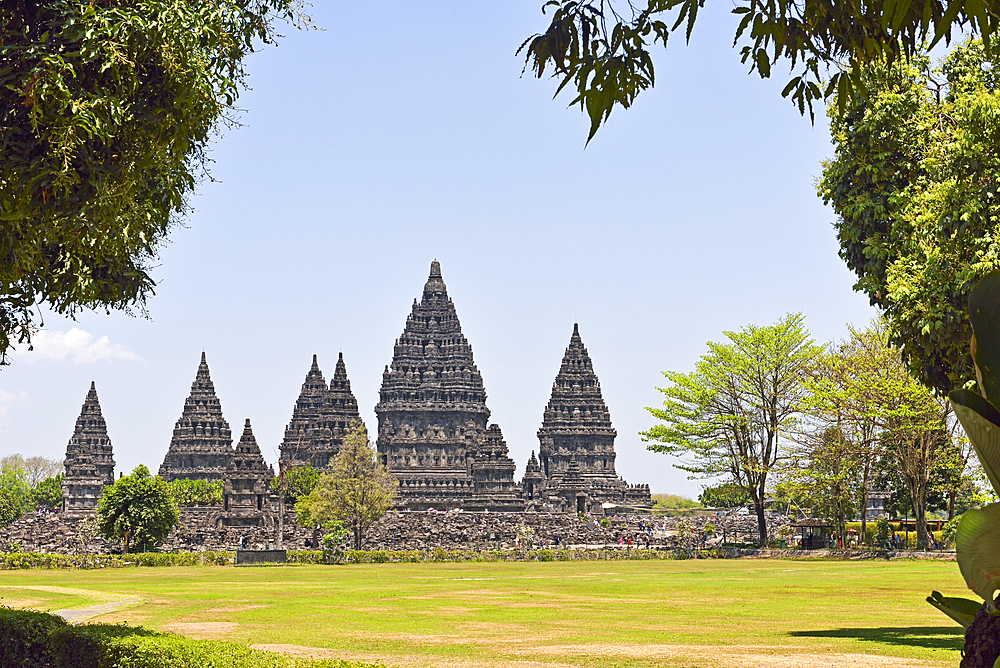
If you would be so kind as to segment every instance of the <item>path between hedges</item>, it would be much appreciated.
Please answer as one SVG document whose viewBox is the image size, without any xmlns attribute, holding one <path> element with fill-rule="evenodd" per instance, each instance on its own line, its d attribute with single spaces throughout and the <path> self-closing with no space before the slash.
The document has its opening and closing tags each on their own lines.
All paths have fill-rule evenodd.
<svg viewBox="0 0 1000 668">
<path fill-rule="evenodd" d="M 78 624 L 102 615 L 138 606 L 145 603 L 145 599 L 131 597 L 110 593 L 84 589 L 71 588 L 52 586 L 4 586 L 8 589 L 20 589 L 35 590 L 79 596 L 94 600 L 104 602 L 87 604 L 71 608 L 50 611 L 52 613 L 61 617 L 71 624 Z"/>
</svg>

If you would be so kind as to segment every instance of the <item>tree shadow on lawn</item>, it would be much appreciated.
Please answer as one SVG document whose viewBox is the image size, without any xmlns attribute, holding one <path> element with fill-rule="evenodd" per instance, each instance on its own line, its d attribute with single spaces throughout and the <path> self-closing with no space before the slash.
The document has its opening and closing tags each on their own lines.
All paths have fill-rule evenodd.
<svg viewBox="0 0 1000 668">
<path fill-rule="evenodd" d="M 792 631 L 788 634 L 795 637 L 834 638 L 848 638 L 886 644 L 941 649 L 961 650 L 964 644 L 965 629 L 957 626 L 927 626 L 923 627 L 880 627 L 868 628 L 864 627 L 806 631 Z"/>
</svg>

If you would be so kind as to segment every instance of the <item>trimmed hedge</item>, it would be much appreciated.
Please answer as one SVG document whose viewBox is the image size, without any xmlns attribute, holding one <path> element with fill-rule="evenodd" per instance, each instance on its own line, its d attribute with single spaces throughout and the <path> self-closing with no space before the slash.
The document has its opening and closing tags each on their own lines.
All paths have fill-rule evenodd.
<svg viewBox="0 0 1000 668">
<path fill-rule="evenodd" d="M 300 659 L 253 649 L 237 643 L 189 639 L 176 634 L 160 633 L 139 627 L 103 624 L 69 625 L 59 617 L 48 614 L 0 607 L 0 668 L 321 668 L 363 668 L 373 665 L 328 659 L 318 660 Z"/>
<path fill-rule="evenodd" d="M 363 551 L 349 550 L 332 552 L 317 550 L 288 550 L 287 564 L 351 564 L 376 563 L 463 562 L 568 561 L 623 560 L 667 560 L 697 558 L 728 558 L 735 555 L 731 549 L 715 548 L 707 550 L 663 549 L 499 550 L 482 551 L 436 548 L 427 550 L 377 550 Z M 126 555 L 67 555 L 36 553 L 0 553 L 0 569 L 79 569 L 117 568 L 139 566 L 156 567 L 206 565 L 229 565 L 235 563 L 234 552 L 211 552 L 169 553 L 140 553 Z"/>
<path fill-rule="evenodd" d="M 234 563 L 234 553 L 222 551 L 208 551 L 204 552 L 174 553 L 137 553 L 125 555 L 88 554 L 80 555 L 69 555 L 38 553 L 0 553 L 0 570 L 46 568 L 52 569 L 71 568 L 93 569 L 98 568 L 116 568 L 134 566 L 180 566 L 203 565 L 224 565 Z"/>
<path fill-rule="evenodd" d="M 427 550 L 380 550 L 364 551 L 348 550 L 332 552 L 318 551 L 288 551 L 287 556 L 288 563 L 305 564 L 415 563 L 422 562 L 471 562 L 558 561 L 637 560 L 668 560 L 698 558 L 726 558 L 735 556 L 733 551 L 719 548 L 696 551 L 681 549 L 662 549 L 644 550 L 640 549 L 540 550 L 501 550 L 481 551 L 435 548 Z"/>
</svg>

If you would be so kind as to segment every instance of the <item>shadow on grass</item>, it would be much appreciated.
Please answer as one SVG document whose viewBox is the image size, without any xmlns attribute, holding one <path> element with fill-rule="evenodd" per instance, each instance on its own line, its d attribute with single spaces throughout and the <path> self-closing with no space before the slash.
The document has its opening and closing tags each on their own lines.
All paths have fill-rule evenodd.
<svg viewBox="0 0 1000 668">
<path fill-rule="evenodd" d="M 959 650 L 963 647 L 965 630 L 960 626 L 949 626 L 849 628 L 807 631 L 793 631 L 788 634 L 795 637 L 832 638 L 847 638 L 880 643 L 890 645 Z"/>
</svg>

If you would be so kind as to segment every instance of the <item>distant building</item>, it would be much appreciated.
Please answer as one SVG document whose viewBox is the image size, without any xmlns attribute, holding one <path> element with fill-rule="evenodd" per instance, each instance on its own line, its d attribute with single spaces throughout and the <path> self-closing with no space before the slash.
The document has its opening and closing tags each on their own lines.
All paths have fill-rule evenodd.
<svg viewBox="0 0 1000 668">
<path fill-rule="evenodd" d="M 95 384 L 92 382 L 66 450 L 64 479 L 62 485 L 63 511 L 71 515 L 93 513 L 105 486 L 113 484 L 115 464 L 112 447 L 99 402 Z"/>
<path fill-rule="evenodd" d="M 204 352 L 202 352 L 201 359 L 189 396 L 185 402 L 181 417 L 176 422 L 168 450 L 159 470 L 159 476 L 168 481 L 183 478 L 189 479 L 218 480 L 222 479 L 231 461 L 233 452 L 230 426 L 223 416 L 220 402 L 215 392 Z"/>
<path fill-rule="evenodd" d="M 329 468 L 338 453 L 344 437 L 354 421 L 361 422 L 357 402 L 352 392 L 343 357 L 341 352 L 332 378 L 328 387 L 318 365 L 317 356 L 313 356 L 312 365 L 305 378 L 280 447 L 281 466 L 288 467 L 307 465 L 320 469 Z"/>
<path fill-rule="evenodd" d="M 890 492 L 880 491 L 869 491 L 867 498 L 867 502 L 865 510 L 865 521 L 872 522 L 884 517 L 888 519 L 889 515 L 885 508 L 886 501 L 890 496 Z"/>
</svg>

